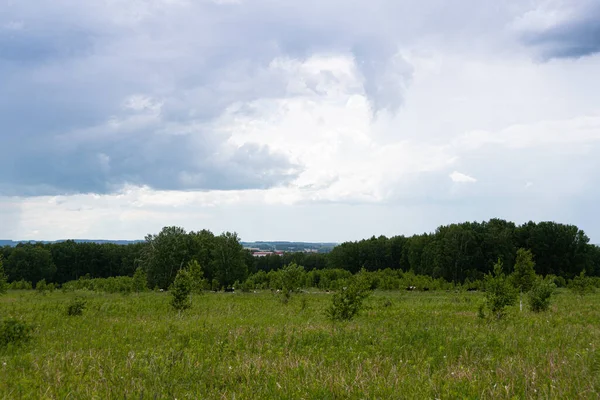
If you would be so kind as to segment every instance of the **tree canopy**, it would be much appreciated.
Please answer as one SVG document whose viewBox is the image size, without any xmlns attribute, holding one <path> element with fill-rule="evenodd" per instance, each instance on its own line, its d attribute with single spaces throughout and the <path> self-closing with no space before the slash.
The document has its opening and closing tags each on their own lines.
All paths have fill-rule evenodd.
<svg viewBox="0 0 600 400">
<path fill-rule="evenodd" d="M 589 239 L 584 232 L 575 226 L 551 222 L 528 222 L 519 226 L 499 218 L 481 222 L 469 222 L 441 226 L 433 232 L 410 236 L 376 237 L 339 244 L 329 254 L 313 253 L 287 253 L 254 258 L 249 251 L 244 250 L 236 233 L 227 232 L 217 235 L 208 230 L 188 231 L 180 227 L 165 227 L 159 233 L 147 235 L 144 242 L 125 245 L 68 241 L 48 244 L 30 243 L 19 244 L 15 247 L 1 247 L 0 252 L 4 259 L 4 270 L 10 282 L 24 280 L 35 284 L 40 280 L 61 284 L 84 277 L 101 278 L 133 275 L 138 267 L 146 271 L 149 288 L 168 288 L 179 270 L 194 261 L 200 265 L 205 279 L 215 288 L 228 287 L 237 281 L 243 282 L 250 273 L 274 271 L 294 263 L 304 267 L 305 271 L 333 269 L 356 273 L 363 268 L 368 271 L 389 269 L 429 276 L 459 283 L 484 279 L 500 258 L 505 274 L 511 274 L 519 262 L 518 249 L 528 252 L 536 263 L 531 266 L 538 275 L 556 275 L 569 280 L 585 271 L 588 276 L 600 276 L 600 248 L 589 243 Z"/>
</svg>

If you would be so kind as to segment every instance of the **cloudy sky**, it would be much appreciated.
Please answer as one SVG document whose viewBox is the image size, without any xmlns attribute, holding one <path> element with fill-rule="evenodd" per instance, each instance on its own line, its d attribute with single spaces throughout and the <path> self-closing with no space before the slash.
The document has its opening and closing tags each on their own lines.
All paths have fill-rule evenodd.
<svg viewBox="0 0 600 400">
<path fill-rule="evenodd" d="M 442 224 L 499 217 L 517 222 L 551 220 L 579 225 L 596 242 L 600 242 L 600 7 L 598 0 L 343 0 L 0 0 L 0 239 L 36 239 L 83 238 L 138 239 L 169 224 L 192 230 L 237 231 L 244 240 L 344 241 L 379 235 L 410 234 L 431 231 Z"/>
</svg>

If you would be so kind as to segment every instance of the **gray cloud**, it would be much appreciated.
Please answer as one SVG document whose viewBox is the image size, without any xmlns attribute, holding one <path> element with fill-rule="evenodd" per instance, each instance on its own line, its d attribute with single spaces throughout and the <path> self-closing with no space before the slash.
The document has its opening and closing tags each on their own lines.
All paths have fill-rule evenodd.
<svg viewBox="0 0 600 400">
<path fill-rule="evenodd" d="M 525 44 L 536 48 L 542 57 L 546 59 L 561 58 L 577 58 L 594 54 L 600 52 L 600 5 L 596 2 L 589 2 L 585 1 L 580 3 L 574 3 L 568 4 L 572 7 L 577 5 L 578 7 L 570 11 L 569 16 L 560 22 L 551 25 L 543 29 L 528 31 L 522 34 L 522 39 Z"/>
<path fill-rule="evenodd" d="M 471 37 L 475 31 L 481 36 L 491 26 L 501 26 L 492 0 L 467 0 L 458 8 L 440 0 L 421 2 L 379 0 L 349 4 L 340 0 L 323 2 L 318 0 L 282 2 L 271 0 L 222 4 L 210 1 L 145 1 L 83 2 L 72 0 L 38 0 L 34 7 L 27 1 L 9 3 L 0 15 L 0 85 L 0 139 L 5 150 L 0 160 L 0 194 L 32 195 L 85 192 L 109 193 L 128 183 L 162 189 L 202 189 L 266 188 L 287 183 L 300 170 L 281 154 L 251 143 L 239 148 L 228 144 L 228 137 L 212 131 L 211 122 L 228 107 L 261 98 L 284 98 L 290 77 L 269 67 L 277 57 L 303 59 L 319 52 L 352 54 L 364 79 L 364 90 L 375 112 L 386 109 L 394 112 L 402 105 L 403 93 L 411 80 L 412 68 L 399 54 L 400 47 L 442 32 L 446 36 Z M 138 126 L 110 127 L 112 118 L 134 124 L 145 116 L 131 116 L 123 111 L 123 102 L 136 93 L 161 102 L 159 119 Z M 475 20 L 464 11 L 477 9 Z M 94 131 L 95 140 L 88 140 L 89 131 Z"/>
</svg>

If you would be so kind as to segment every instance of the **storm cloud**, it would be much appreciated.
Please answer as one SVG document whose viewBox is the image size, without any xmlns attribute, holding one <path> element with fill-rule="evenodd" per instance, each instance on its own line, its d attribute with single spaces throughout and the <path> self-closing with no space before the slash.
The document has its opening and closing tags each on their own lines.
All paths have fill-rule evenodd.
<svg viewBox="0 0 600 400">
<path fill-rule="evenodd" d="M 593 231 L 600 224 L 591 205 L 597 204 L 598 154 L 600 145 L 598 24 L 600 9 L 596 0 L 461 0 L 283 1 L 268 0 L 27 0 L 3 2 L 0 12 L 0 225 L 8 238 L 111 237 L 117 226 L 124 238 L 139 238 L 166 225 L 179 224 L 190 229 L 236 230 L 246 239 L 337 240 L 356 239 L 373 234 L 413 234 L 453 221 L 500 217 L 522 222 L 532 218 L 561 220 Z"/>
<path fill-rule="evenodd" d="M 546 16 L 542 18 L 541 24 L 537 24 L 527 17 L 522 25 L 523 30 L 522 39 L 525 44 L 534 48 L 544 59 L 563 58 L 577 58 L 592 55 L 600 52 L 600 4 L 596 1 L 561 2 L 559 7 L 543 9 L 538 9 L 532 12 L 532 15 L 541 14 Z"/>
</svg>

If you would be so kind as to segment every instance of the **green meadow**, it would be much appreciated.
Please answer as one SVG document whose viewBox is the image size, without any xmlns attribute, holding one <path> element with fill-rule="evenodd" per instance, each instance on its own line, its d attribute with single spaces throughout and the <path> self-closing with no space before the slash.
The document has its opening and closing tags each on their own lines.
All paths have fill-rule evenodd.
<svg viewBox="0 0 600 400">
<path fill-rule="evenodd" d="M 25 343 L 0 347 L 0 399 L 262 399 L 266 398 L 289 399 L 430 399 L 600 398 L 600 293 L 578 296 L 567 290 L 558 290 L 548 312 L 536 313 L 514 306 L 502 320 L 478 317 L 478 306 L 483 300 L 482 293 L 445 291 L 430 292 L 376 291 L 369 297 L 361 314 L 350 322 L 332 322 L 325 317 L 325 310 L 331 301 L 331 293 L 313 291 L 293 295 L 287 304 L 269 291 L 254 293 L 209 293 L 193 296 L 192 308 L 179 314 L 169 307 L 170 294 L 155 292 L 128 295 L 96 293 L 89 291 L 39 293 L 32 291 L 13 290 L 0 297 L 0 318 L 16 318 L 32 325 L 31 339 Z M 85 298 L 86 308 L 81 316 L 67 316 L 67 305 L 76 295 Z"/>
</svg>

